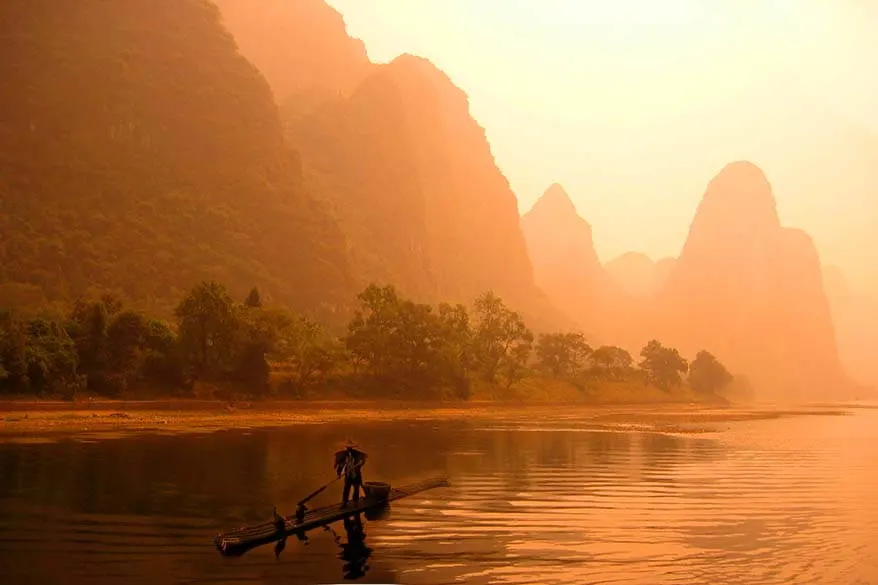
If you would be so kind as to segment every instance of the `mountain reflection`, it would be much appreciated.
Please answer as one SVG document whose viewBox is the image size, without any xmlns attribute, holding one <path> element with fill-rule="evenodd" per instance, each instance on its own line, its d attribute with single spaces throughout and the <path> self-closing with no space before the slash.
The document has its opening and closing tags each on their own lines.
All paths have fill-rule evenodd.
<svg viewBox="0 0 878 585">
<path fill-rule="evenodd" d="M 64 442 L 14 447 L 0 444 L 0 573 L 3 583 L 54 582 L 96 585 L 176 582 L 257 585 L 352 582 L 427 585 L 457 581 L 482 585 L 499 582 L 582 583 L 609 582 L 679 582 L 756 582 L 774 585 L 807 580 L 824 583 L 876 582 L 874 535 L 878 520 L 874 498 L 876 413 L 870 412 L 848 417 L 803 417 L 734 425 L 722 433 L 601 432 L 589 421 L 567 416 L 560 420 L 410 421 L 222 432 L 203 437 L 148 436 L 93 443 Z M 377 516 L 371 511 L 311 532 L 306 544 L 291 535 L 285 543 L 256 548 L 241 558 L 219 559 L 211 539 L 220 530 L 266 521 L 275 505 L 281 514 L 291 513 L 299 499 L 332 476 L 331 455 L 338 437 L 353 435 L 371 455 L 364 479 L 398 486 L 438 474 L 449 476 L 451 487 L 398 501 Z M 342 491 L 334 486 L 319 496 L 319 506 L 339 502 Z M 40 546 L 50 532 L 52 546 Z"/>
</svg>

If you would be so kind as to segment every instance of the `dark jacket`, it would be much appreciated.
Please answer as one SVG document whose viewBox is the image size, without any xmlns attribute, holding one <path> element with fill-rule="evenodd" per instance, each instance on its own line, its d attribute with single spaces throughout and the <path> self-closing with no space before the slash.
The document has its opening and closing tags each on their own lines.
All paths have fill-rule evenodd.
<svg viewBox="0 0 878 585">
<path fill-rule="evenodd" d="M 367 457 L 365 453 L 355 449 L 346 449 L 336 453 L 335 458 L 334 467 L 337 475 L 341 475 L 345 471 L 347 479 L 355 479 L 361 477 L 362 464 L 365 464 Z M 359 464 L 359 466 L 355 468 Z"/>
</svg>

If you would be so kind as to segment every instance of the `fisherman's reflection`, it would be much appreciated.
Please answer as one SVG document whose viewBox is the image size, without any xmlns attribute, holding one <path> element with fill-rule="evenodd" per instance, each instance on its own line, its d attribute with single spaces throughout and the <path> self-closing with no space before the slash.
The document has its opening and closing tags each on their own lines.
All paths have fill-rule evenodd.
<svg viewBox="0 0 878 585">
<path fill-rule="evenodd" d="M 361 515 L 357 514 L 344 518 L 343 524 L 346 535 L 346 543 L 342 543 L 337 538 L 337 543 L 341 549 L 339 557 L 343 562 L 343 575 L 346 580 L 354 580 L 362 578 L 369 569 L 368 560 L 373 550 L 365 544 L 365 533 Z"/>
<path fill-rule="evenodd" d="M 336 544 L 341 550 L 338 556 L 343 562 L 343 577 L 347 580 L 356 580 L 364 577 L 369 569 L 368 560 L 372 553 L 372 549 L 367 546 L 365 542 L 366 535 L 361 514 L 354 514 L 343 519 L 342 523 L 346 537 L 345 542 L 329 525 L 324 528 L 331 533 Z M 285 535 L 275 546 L 275 554 L 277 558 L 285 548 L 287 539 Z M 297 539 L 307 544 L 308 540 L 307 536 L 296 534 Z M 376 513 L 377 518 L 385 516 L 383 509 L 380 513 Z"/>
</svg>

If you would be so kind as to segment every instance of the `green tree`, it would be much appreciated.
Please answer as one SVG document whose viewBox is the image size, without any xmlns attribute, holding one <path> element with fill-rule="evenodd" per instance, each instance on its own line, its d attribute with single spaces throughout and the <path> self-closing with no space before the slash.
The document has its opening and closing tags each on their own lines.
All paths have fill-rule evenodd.
<svg viewBox="0 0 878 585">
<path fill-rule="evenodd" d="M 696 356 L 689 369 L 689 383 L 693 390 L 699 393 L 706 394 L 713 394 L 721 390 L 730 384 L 735 379 L 720 361 L 713 355 L 706 351 L 700 351 Z"/>
<path fill-rule="evenodd" d="M 338 358 L 337 349 L 319 325 L 307 318 L 293 315 L 285 311 L 263 311 L 263 317 L 273 332 L 272 339 L 267 356 L 270 360 L 284 365 L 288 375 L 288 381 L 296 392 L 300 392 L 305 388 L 321 381 L 331 372 Z"/>
<path fill-rule="evenodd" d="M 247 340 L 238 348 L 233 365 L 228 377 L 232 380 L 244 386 L 248 394 L 259 396 L 264 396 L 269 391 L 270 366 L 266 360 L 266 347 L 257 340 Z"/>
<path fill-rule="evenodd" d="M 337 363 L 338 355 L 338 348 L 318 324 L 303 317 L 294 318 L 290 339 L 291 345 L 290 361 L 295 375 L 294 380 L 297 385 L 302 388 L 321 382 L 331 373 Z"/>
<path fill-rule="evenodd" d="M 542 369 L 558 379 L 567 376 L 575 378 L 583 363 L 591 354 L 592 350 L 581 333 L 552 333 L 539 336 L 536 346 L 536 353 L 539 365 Z"/>
<path fill-rule="evenodd" d="M 622 379 L 631 370 L 633 362 L 633 358 L 630 353 L 623 349 L 615 346 L 601 346 L 592 353 L 590 357 L 595 371 L 599 373 L 603 376 L 612 379 Z"/>
<path fill-rule="evenodd" d="M 80 369 L 89 379 L 90 387 L 98 376 L 108 368 L 109 356 L 109 336 L 110 315 L 112 311 L 118 309 L 114 299 L 108 298 L 95 301 L 76 300 L 67 326 L 68 332 L 75 343 L 80 363 Z M 109 308 L 105 300 L 110 302 Z"/>
<path fill-rule="evenodd" d="M 210 281 L 199 284 L 181 301 L 175 312 L 178 321 L 179 341 L 182 355 L 193 375 L 198 378 L 220 378 L 240 363 L 238 359 L 240 351 L 240 338 L 241 322 L 237 308 L 223 285 Z"/>
<path fill-rule="evenodd" d="M 29 389 L 38 393 L 43 393 L 50 390 L 66 390 L 77 383 L 77 361 L 76 346 L 62 325 L 45 319 L 33 319 L 27 322 L 27 344 L 26 348 L 27 384 Z"/>
<path fill-rule="evenodd" d="M 239 319 L 237 343 L 237 360 L 231 376 L 238 382 L 246 386 L 251 394 L 260 395 L 268 392 L 271 367 L 268 359 L 273 359 L 295 320 L 289 313 L 283 310 L 245 305 L 239 313 Z"/>
<path fill-rule="evenodd" d="M 388 374 L 392 363 L 391 351 L 393 344 L 401 300 L 393 286 L 380 286 L 372 284 L 356 296 L 360 304 L 348 326 L 348 332 L 344 339 L 345 346 L 353 357 L 355 366 L 365 366 L 371 375 L 380 377 Z"/>
<path fill-rule="evenodd" d="M 516 384 L 526 377 L 529 371 L 528 364 L 532 350 L 531 344 L 522 344 L 515 345 L 510 348 L 509 352 L 500 363 L 499 372 L 503 379 L 505 388 L 509 390 Z"/>
<path fill-rule="evenodd" d="M 147 320 L 135 311 L 127 310 L 119 313 L 112 320 L 102 338 L 107 348 L 102 363 L 89 371 L 88 380 L 90 388 L 104 395 L 117 396 L 126 390 L 139 379 L 141 372 L 141 362 L 144 352 L 145 337 L 147 332 Z"/>
<path fill-rule="evenodd" d="M 146 348 L 146 342 L 149 331 L 148 321 L 140 314 L 131 310 L 126 310 L 118 314 L 107 329 L 107 338 L 109 347 L 108 356 L 108 366 L 113 371 L 128 376 L 135 376 L 140 369 L 141 359 Z"/>
<path fill-rule="evenodd" d="M 104 307 L 109 318 L 112 318 L 122 311 L 124 305 L 120 299 L 111 293 L 104 293 L 100 295 L 99 301 Z"/>
<path fill-rule="evenodd" d="M 147 383 L 158 386 L 166 391 L 181 389 L 186 385 L 184 359 L 175 335 L 168 324 L 162 321 L 153 320 L 147 322 L 144 344 L 145 348 L 142 358 L 141 372 L 143 378 Z"/>
<path fill-rule="evenodd" d="M 431 392 L 447 385 L 453 385 L 459 396 L 468 393 L 468 386 L 463 379 L 469 366 L 468 349 L 468 317 L 460 307 L 444 307 L 436 314 L 431 306 L 401 298 L 393 287 L 381 287 L 372 284 L 358 296 L 362 306 L 355 312 L 343 342 L 357 365 L 366 367 L 370 377 L 407 389 L 417 388 L 424 392 Z"/>
<path fill-rule="evenodd" d="M 647 381 L 662 390 L 667 391 L 676 386 L 680 385 L 682 381 L 681 375 L 688 371 L 688 363 L 679 353 L 676 349 L 663 347 L 657 340 L 651 340 L 641 351 L 642 360 L 639 365 L 646 377 Z"/>
<path fill-rule="evenodd" d="M 442 341 L 438 320 L 429 305 L 404 300 L 400 303 L 397 315 L 396 329 L 392 337 L 391 354 L 394 358 L 396 373 L 399 377 L 416 384 L 421 383 L 429 387 L 435 386 L 439 379 L 440 351 Z"/>
<path fill-rule="evenodd" d="M 84 375 L 88 389 L 101 395 L 116 396 L 126 389 L 131 372 L 121 373 L 122 365 L 118 363 L 112 363 L 113 359 L 120 359 L 120 353 L 131 349 L 114 344 L 114 340 L 110 340 L 110 328 L 122 309 L 122 301 L 110 294 L 103 294 L 96 300 L 77 299 L 65 326 L 75 344 L 79 360 L 79 372 Z"/>
<path fill-rule="evenodd" d="M 27 373 L 28 369 L 28 339 L 27 330 L 23 322 L 15 318 L 11 312 L 3 311 L 0 315 L 0 360 L 4 364 L 5 376 L 4 380 L 0 380 L 0 387 L 6 392 L 23 392 L 28 390 L 29 382 Z"/>
<path fill-rule="evenodd" d="M 134 310 L 123 310 L 122 302 L 110 294 L 104 294 L 96 301 L 76 300 L 66 327 L 75 343 L 80 362 L 79 371 L 86 376 L 88 388 L 96 393 L 108 396 L 117 396 L 143 378 L 142 366 L 148 337 L 149 323 L 144 316 Z"/>
<path fill-rule="evenodd" d="M 439 334 L 442 341 L 441 352 L 441 377 L 454 389 L 455 397 L 463 399 L 470 398 L 471 390 L 469 374 L 475 363 L 473 351 L 473 332 L 471 327 L 469 314 L 464 306 L 460 304 L 454 305 L 443 303 L 438 306 Z"/>
<path fill-rule="evenodd" d="M 147 323 L 147 328 L 145 342 L 148 351 L 154 352 L 166 356 L 171 354 L 174 350 L 177 340 L 175 335 L 169 324 L 163 321 L 154 319 L 150 319 Z"/>
<path fill-rule="evenodd" d="M 506 375 L 512 374 L 517 378 L 519 373 L 526 367 L 530 355 L 533 342 L 533 335 L 519 314 L 507 308 L 501 299 L 492 292 L 487 292 L 474 301 L 477 320 L 473 342 L 474 355 L 481 374 L 486 381 L 494 383 L 502 372 Z"/>
</svg>

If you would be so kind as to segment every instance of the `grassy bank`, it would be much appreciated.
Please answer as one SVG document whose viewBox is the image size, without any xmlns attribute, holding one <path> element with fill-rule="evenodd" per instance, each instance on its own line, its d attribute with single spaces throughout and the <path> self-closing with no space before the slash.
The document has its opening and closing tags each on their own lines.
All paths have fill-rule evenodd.
<svg viewBox="0 0 878 585">
<path fill-rule="evenodd" d="M 144 433 L 180 434 L 213 432 L 219 430 L 276 427 L 304 424 L 338 424 L 372 422 L 443 420 L 481 420 L 520 425 L 531 425 L 543 420 L 562 419 L 583 429 L 606 430 L 628 430 L 635 429 L 663 432 L 701 433 L 718 430 L 718 424 L 741 420 L 766 419 L 805 414 L 844 414 L 838 409 L 798 409 L 711 407 L 706 405 L 671 403 L 598 405 L 581 402 L 564 404 L 530 403 L 524 409 L 521 404 L 482 400 L 454 403 L 382 401 L 308 401 L 269 401 L 232 405 L 216 401 L 176 400 L 146 401 L 96 401 L 86 406 L 65 402 L 15 400 L 0 402 L 0 442 L 41 442 L 67 438 L 88 439 L 109 439 Z"/>
<path fill-rule="evenodd" d="M 643 383 L 640 379 L 632 379 L 619 381 L 602 380 L 580 385 L 563 380 L 541 377 L 527 377 L 511 388 L 507 388 L 501 385 L 489 385 L 477 382 L 473 384 L 472 400 L 477 401 L 529 403 L 563 403 L 592 405 L 671 404 L 696 404 L 709 405 L 728 404 L 727 400 L 719 396 L 698 394 L 685 384 L 665 391 Z"/>
</svg>

